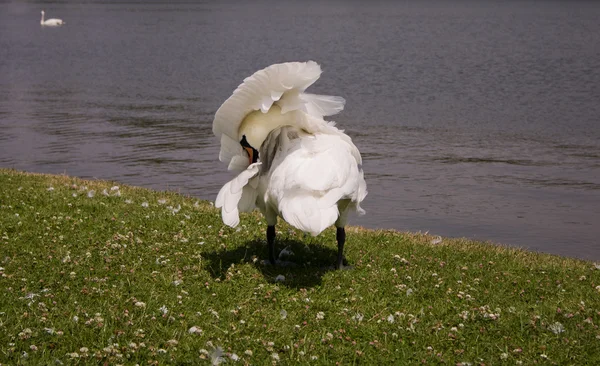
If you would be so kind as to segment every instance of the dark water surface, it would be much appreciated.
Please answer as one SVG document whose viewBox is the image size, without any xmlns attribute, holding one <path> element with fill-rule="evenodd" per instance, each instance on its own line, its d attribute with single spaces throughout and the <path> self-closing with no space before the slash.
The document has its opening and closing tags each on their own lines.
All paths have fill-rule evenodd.
<svg viewBox="0 0 600 366">
<path fill-rule="evenodd" d="M 368 215 L 352 219 L 353 224 L 476 238 L 581 258 L 600 260 L 600 1 L 392 1 L 380 2 L 338 1 L 289 4 L 281 1 L 241 2 L 94 1 L 73 3 L 0 2 L 0 167 L 115 180 L 135 185 L 178 191 L 211 200 L 230 175 L 218 160 L 218 142 L 211 133 L 212 118 L 217 108 L 246 76 L 274 62 L 314 60 L 322 64 L 324 75 L 310 91 L 346 97 L 346 110 L 334 119 L 352 136 L 363 155 L 369 193 L 365 206 Z M 39 23 L 42 8 L 48 17 L 62 18 L 68 25 L 58 28 L 42 28 Z"/>
</svg>

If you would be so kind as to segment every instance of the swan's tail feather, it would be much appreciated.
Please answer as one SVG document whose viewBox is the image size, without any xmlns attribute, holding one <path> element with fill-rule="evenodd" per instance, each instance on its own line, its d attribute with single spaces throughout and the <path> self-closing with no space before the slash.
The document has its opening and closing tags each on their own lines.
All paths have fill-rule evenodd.
<svg viewBox="0 0 600 366">
<path fill-rule="evenodd" d="M 279 205 L 279 209 L 285 221 L 298 229 L 309 233 L 314 236 L 319 234 L 328 227 L 335 223 L 339 215 L 337 205 L 324 208 L 319 206 L 319 199 L 309 193 L 302 192 L 295 194 L 291 194 L 283 198 Z"/>
</svg>

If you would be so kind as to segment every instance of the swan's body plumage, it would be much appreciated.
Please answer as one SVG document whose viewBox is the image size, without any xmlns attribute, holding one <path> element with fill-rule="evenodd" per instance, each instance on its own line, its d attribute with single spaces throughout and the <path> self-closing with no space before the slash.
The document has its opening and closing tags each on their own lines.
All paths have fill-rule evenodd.
<svg viewBox="0 0 600 366">
<path fill-rule="evenodd" d="M 215 205 L 221 209 L 223 223 L 233 227 L 239 225 L 239 212 L 252 210 L 258 207 L 266 218 L 269 229 L 267 233 L 270 248 L 270 260 L 274 262 L 273 252 L 274 229 L 278 216 L 300 230 L 316 236 L 332 224 L 338 228 L 338 267 L 341 267 L 341 252 L 343 248 L 344 228 L 349 210 L 365 213 L 360 206 L 367 193 L 360 153 L 350 138 L 323 117 L 339 113 L 343 108 L 345 101 L 340 97 L 309 94 L 303 91 L 320 77 L 321 67 L 313 61 L 303 63 L 298 62 L 273 65 L 257 72 L 242 83 L 216 113 L 212 130 L 221 140 L 220 160 L 227 164 L 229 169 L 240 172 L 234 179 L 224 185 L 217 197 Z M 257 162 L 252 161 L 253 150 L 258 156 Z"/>
<path fill-rule="evenodd" d="M 53 18 L 45 20 L 44 17 L 45 17 L 45 13 L 42 9 L 41 13 L 41 17 L 40 24 L 44 26 L 60 26 L 66 24 L 62 19 Z"/>
<path fill-rule="evenodd" d="M 268 223 L 275 225 L 277 215 L 281 215 L 286 222 L 299 229 L 316 236 L 328 227 L 337 223 L 339 228 L 345 226 L 347 210 L 352 207 L 362 212 L 359 205 L 366 194 L 366 185 L 356 155 L 360 156 L 355 146 L 341 136 L 341 132 L 333 127 L 328 133 L 309 134 L 296 127 L 286 126 L 273 131 L 266 140 L 261 151 L 263 162 L 262 173 L 259 179 L 258 192 L 260 196 L 258 202 L 259 207 L 265 214 Z"/>
</svg>

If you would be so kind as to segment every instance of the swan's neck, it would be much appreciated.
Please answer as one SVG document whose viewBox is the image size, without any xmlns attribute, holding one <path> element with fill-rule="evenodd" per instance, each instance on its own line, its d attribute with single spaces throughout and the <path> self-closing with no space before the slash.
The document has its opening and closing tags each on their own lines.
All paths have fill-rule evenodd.
<svg viewBox="0 0 600 366">
<path fill-rule="evenodd" d="M 41 15 L 41 19 L 40 24 L 44 24 L 44 13 L 42 10 Z"/>
<path fill-rule="evenodd" d="M 279 127 L 287 125 L 293 125 L 295 116 L 294 112 L 289 112 L 285 114 L 281 114 L 281 108 L 277 105 L 273 105 L 267 113 L 263 113 L 259 110 L 248 114 L 242 122 L 239 129 L 240 141 L 244 135 L 245 136 L 250 146 L 258 150 L 261 146 L 263 142 L 267 137 L 269 133 Z"/>
</svg>

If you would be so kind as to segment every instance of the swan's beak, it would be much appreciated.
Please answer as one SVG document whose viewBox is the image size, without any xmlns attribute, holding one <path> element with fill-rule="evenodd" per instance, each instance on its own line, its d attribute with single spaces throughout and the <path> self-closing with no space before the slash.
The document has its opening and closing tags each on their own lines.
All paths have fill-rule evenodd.
<svg viewBox="0 0 600 366">
<path fill-rule="evenodd" d="M 252 163 L 256 162 L 254 154 L 254 149 L 250 147 L 245 147 L 244 145 L 243 149 L 247 152 L 249 159 L 249 165 L 254 164 Z"/>
<path fill-rule="evenodd" d="M 249 165 L 250 165 L 257 162 L 258 160 L 258 151 L 251 146 L 248 142 L 245 135 L 243 135 L 241 141 L 240 139 L 240 143 L 244 150 L 247 152 L 249 160 Z"/>
</svg>

